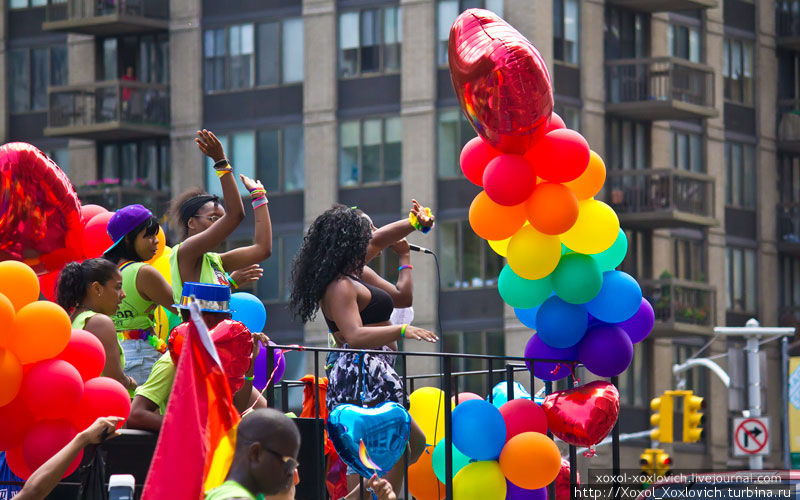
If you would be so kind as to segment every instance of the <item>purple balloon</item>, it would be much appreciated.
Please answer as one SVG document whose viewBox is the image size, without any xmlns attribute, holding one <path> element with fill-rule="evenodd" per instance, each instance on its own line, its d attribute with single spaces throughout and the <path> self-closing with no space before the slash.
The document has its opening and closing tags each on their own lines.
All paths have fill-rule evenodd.
<svg viewBox="0 0 800 500">
<path fill-rule="evenodd" d="M 554 359 L 569 361 L 577 361 L 578 357 L 577 346 L 566 348 L 556 348 L 548 346 L 538 335 L 534 334 L 529 340 L 524 351 L 525 358 Z M 571 369 L 566 363 L 534 362 L 534 376 L 545 381 L 553 381 L 562 379 L 570 375 Z M 527 368 L 530 370 L 530 362 L 526 361 Z"/>
<path fill-rule="evenodd" d="M 654 310 L 648 301 L 644 297 L 638 310 L 632 317 L 627 320 L 617 324 L 621 328 L 627 333 L 632 343 L 635 344 L 640 342 L 646 338 L 652 331 L 655 321 Z"/>
<path fill-rule="evenodd" d="M 547 487 L 544 487 L 536 489 L 525 489 L 518 486 L 507 480 L 507 489 L 506 500 L 547 500 L 548 496 Z"/>
<path fill-rule="evenodd" d="M 267 349 L 262 347 L 259 351 L 254 367 L 254 379 L 253 384 L 255 388 L 261 391 L 266 387 L 269 376 L 267 373 Z M 273 369 L 276 369 L 273 379 L 273 383 L 280 381 L 285 371 L 285 358 L 281 350 L 274 350 L 273 360 Z M 276 345 L 274 342 L 270 341 L 270 345 Z"/>
<path fill-rule="evenodd" d="M 578 357 L 583 364 L 591 373 L 603 377 L 613 377 L 625 371 L 630 364 L 633 354 L 633 347 L 630 339 L 625 331 L 617 325 L 605 324 L 599 324 L 589 328 L 585 336 L 578 345 Z"/>
</svg>

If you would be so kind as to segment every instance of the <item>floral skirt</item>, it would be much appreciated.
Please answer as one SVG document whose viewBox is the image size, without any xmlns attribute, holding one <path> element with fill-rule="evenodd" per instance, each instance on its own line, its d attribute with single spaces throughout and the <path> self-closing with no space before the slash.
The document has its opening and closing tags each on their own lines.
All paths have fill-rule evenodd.
<svg viewBox="0 0 800 500">
<path fill-rule="evenodd" d="M 393 365 L 396 357 L 393 350 L 386 346 L 381 349 L 387 354 L 351 353 L 328 353 L 326 369 L 329 381 L 326 402 L 329 412 L 339 405 L 347 403 L 362 406 L 374 406 L 386 401 L 391 401 L 408 406 L 408 400 L 400 377 L 395 370 Z M 350 348 L 346 343 L 343 348 Z"/>
</svg>

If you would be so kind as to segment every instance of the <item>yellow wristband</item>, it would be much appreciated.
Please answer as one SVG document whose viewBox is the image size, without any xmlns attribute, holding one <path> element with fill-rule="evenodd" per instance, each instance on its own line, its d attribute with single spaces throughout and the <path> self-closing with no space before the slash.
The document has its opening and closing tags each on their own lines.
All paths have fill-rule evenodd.
<svg viewBox="0 0 800 500">
<path fill-rule="evenodd" d="M 405 333 L 406 329 L 409 325 L 407 324 L 403 324 L 401 328 L 401 338 L 403 338 L 405 337 Z"/>
</svg>

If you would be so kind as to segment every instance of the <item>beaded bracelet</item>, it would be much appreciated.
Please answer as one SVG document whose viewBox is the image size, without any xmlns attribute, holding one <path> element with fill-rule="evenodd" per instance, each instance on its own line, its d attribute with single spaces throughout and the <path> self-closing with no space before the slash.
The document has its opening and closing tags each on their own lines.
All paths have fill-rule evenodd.
<svg viewBox="0 0 800 500">
<path fill-rule="evenodd" d="M 405 265 L 402 265 L 398 267 L 398 271 L 401 271 L 405 269 L 413 269 L 413 266 L 409 264 Z"/>
<path fill-rule="evenodd" d="M 262 187 L 257 187 L 250 190 L 250 195 L 253 200 L 260 198 L 262 196 L 266 196 L 266 189 Z"/>
<path fill-rule="evenodd" d="M 268 204 L 268 200 L 265 195 L 260 197 L 251 201 L 253 209 L 259 208 L 259 207 Z"/>
<path fill-rule="evenodd" d="M 401 338 L 404 338 L 405 336 L 405 334 L 406 328 L 410 325 L 408 324 L 407 323 L 402 325 L 400 335 L 401 333 Z"/>
</svg>

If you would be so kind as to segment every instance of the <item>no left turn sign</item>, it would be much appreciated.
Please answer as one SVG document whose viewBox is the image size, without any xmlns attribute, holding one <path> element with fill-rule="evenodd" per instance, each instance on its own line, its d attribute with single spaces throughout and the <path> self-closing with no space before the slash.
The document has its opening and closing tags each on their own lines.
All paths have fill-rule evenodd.
<svg viewBox="0 0 800 500">
<path fill-rule="evenodd" d="M 769 454 L 769 417 L 760 417 L 758 418 L 737 418 L 733 420 L 734 437 L 734 456 L 744 456 L 765 455 Z"/>
</svg>

